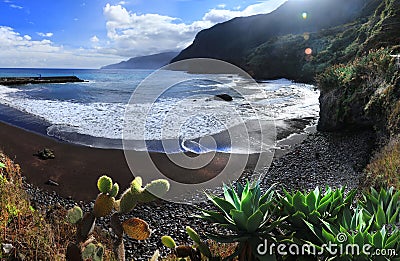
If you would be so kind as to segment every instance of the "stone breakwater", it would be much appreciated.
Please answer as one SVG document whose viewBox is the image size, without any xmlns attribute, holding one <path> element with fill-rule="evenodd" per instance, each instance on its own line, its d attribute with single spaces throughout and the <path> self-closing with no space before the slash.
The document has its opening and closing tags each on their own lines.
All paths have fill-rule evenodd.
<svg viewBox="0 0 400 261">
<path fill-rule="evenodd" d="M 13 85 L 35 84 L 52 83 L 64 83 L 79 82 L 83 82 L 85 81 L 75 76 L 60 76 L 44 77 L 38 76 L 40 77 L 0 77 L 0 85 L 8 86 Z"/>
</svg>

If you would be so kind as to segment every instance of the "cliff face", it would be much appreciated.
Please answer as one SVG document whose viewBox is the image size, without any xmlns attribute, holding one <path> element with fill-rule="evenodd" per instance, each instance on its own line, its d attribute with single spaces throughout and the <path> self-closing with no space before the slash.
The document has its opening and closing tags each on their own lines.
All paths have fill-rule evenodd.
<svg viewBox="0 0 400 261">
<path fill-rule="evenodd" d="M 354 28 L 355 40 L 343 46 L 348 53 L 349 57 L 343 60 L 344 64 L 331 67 L 326 70 L 317 77 L 318 86 L 321 90 L 320 99 L 320 118 L 318 126 L 319 130 L 328 131 L 339 130 L 351 128 L 356 129 L 368 127 L 373 127 L 381 133 L 392 135 L 400 132 L 399 120 L 400 105 L 399 101 L 400 97 L 399 91 L 400 85 L 400 69 L 395 64 L 394 58 L 389 55 L 393 53 L 399 53 L 400 35 L 400 0 L 389 0 L 380 2 L 374 13 L 368 20 Z M 368 51 L 378 48 L 386 48 L 376 51 Z"/>
<path fill-rule="evenodd" d="M 248 56 L 252 54 L 256 48 L 278 37 L 290 34 L 297 34 L 302 35 L 306 32 L 316 32 L 322 29 L 328 28 L 349 22 L 360 16 L 360 11 L 369 0 L 354 0 L 350 1 L 346 0 L 293 0 L 287 2 L 276 10 L 269 14 L 240 18 L 236 18 L 224 23 L 218 24 L 211 28 L 200 32 L 196 37 L 193 44 L 179 54 L 172 62 L 190 58 L 211 58 L 220 59 L 234 64 L 247 70 L 249 61 Z M 275 43 L 278 45 L 285 43 L 289 45 L 298 39 L 286 39 L 282 38 Z M 307 12 L 307 20 L 302 17 L 303 12 Z M 267 71 L 271 68 L 264 68 Z M 290 59 L 294 57 L 288 55 Z"/>
<path fill-rule="evenodd" d="M 132 58 L 127 61 L 123 61 L 119 63 L 110 65 L 104 66 L 100 69 L 158 69 L 168 64 L 171 60 L 173 58 L 179 53 L 177 52 L 164 52 L 166 53 L 155 54 L 153 55 L 143 56 Z"/>
</svg>

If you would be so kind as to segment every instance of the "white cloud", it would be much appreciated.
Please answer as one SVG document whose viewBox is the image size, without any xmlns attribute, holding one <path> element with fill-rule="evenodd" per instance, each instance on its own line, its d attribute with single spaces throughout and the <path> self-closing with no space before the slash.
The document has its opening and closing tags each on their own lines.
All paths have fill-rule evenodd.
<svg viewBox="0 0 400 261">
<path fill-rule="evenodd" d="M 12 4 L 8 5 L 12 8 L 17 9 L 23 9 L 23 7 L 18 5 Z M 6 3 L 8 3 L 7 1 Z"/>
<path fill-rule="evenodd" d="M 121 5 L 125 5 L 129 4 L 129 2 L 125 1 L 121 1 L 117 4 Z"/>
<path fill-rule="evenodd" d="M 93 49 L 74 49 L 70 50 L 66 49 L 62 46 L 59 46 L 47 39 L 39 41 L 34 40 L 28 35 L 22 36 L 11 27 L 4 26 L 0 26 L 0 68 L 19 67 L 41 67 L 50 68 L 54 67 L 63 68 L 96 68 L 102 65 L 118 62 L 122 59 L 116 56 L 106 55 L 102 55 L 98 53 Z"/>
<path fill-rule="evenodd" d="M 90 38 L 90 41 L 93 43 L 98 43 L 99 42 L 99 38 L 95 35 L 94 36 Z"/>
<path fill-rule="evenodd" d="M 271 12 L 287 0 L 269 0 L 249 6 L 243 10 L 226 10 L 224 4 L 219 4 L 217 9 L 212 9 L 204 15 L 202 19 L 191 23 L 183 23 L 180 19 L 173 17 L 156 14 L 139 14 L 129 11 L 120 4 L 116 5 L 107 4 L 102 11 L 107 21 L 106 23 L 107 33 L 110 43 L 106 46 L 99 48 L 99 52 L 115 54 L 126 57 L 131 57 L 139 55 L 143 55 L 165 51 L 178 50 L 185 48 L 192 42 L 195 36 L 200 30 L 208 28 L 218 23 L 226 21 L 236 17 L 252 15 Z"/>
<path fill-rule="evenodd" d="M 47 33 L 37 32 L 38 35 L 42 37 L 46 37 L 49 38 L 53 36 L 53 33 L 49 32 Z"/>
</svg>

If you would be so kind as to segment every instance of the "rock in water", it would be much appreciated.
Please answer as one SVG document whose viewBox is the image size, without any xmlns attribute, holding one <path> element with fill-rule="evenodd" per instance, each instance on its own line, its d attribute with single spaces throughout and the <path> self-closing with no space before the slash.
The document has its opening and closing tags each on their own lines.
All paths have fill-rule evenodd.
<svg viewBox="0 0 400 261">
<path fill-rule="evenodd" d="M 233 100 L 232 96 L 231 96 L 227 94 L 217 94 L 219 95 L 215 95 L 216 100 L 217 99 L 219 99 L 229 102 L 227 101 L 231 101 Z"/>
</svg>

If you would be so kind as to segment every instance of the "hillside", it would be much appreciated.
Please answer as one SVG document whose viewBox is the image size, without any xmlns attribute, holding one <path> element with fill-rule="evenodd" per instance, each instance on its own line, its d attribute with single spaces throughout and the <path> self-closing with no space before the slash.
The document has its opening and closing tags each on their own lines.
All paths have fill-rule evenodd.
<svg viewBox="0 0 400 261">
<path fill-rule="evenodd" d="M 297 34 L 301 35 L 305 32 L 316 32 L 322 29 L 340 25 L 351 21 L 360 16 L 360 11 L 365 5 L 368 0 L 355 0 L 351 1 L 343 0 L 300 0 L 298 1 L 288 1 L 276 10 L 269 14 L 265 14 L 248 17 L 235 18 L 224 23 L 218 24 L 209 29 L 199 32 L 192 45 L 185 49 L 176 57 L 172 61 L 176 61 L 191 58 L 199 58 L 199 57 L 220 59 L 237 65 L 244 68 L 248 57 L 255 48 L 277 37 L 290 34 Z M 307 12 L 307 19 L 303 19 L 302 13 Z"/>
<path fill-rule="evenodd" d="M 158 69 L 168 64 L 171 60 L 173 58 L 179 53 L 177 52 L 164 52 L 166 53 L 162 53 L 144 56 L 135 57 L 130 59 L 126 61 L 122 61 L 122 62 L 101 67 L 101 69 Z"/>
</svg>

